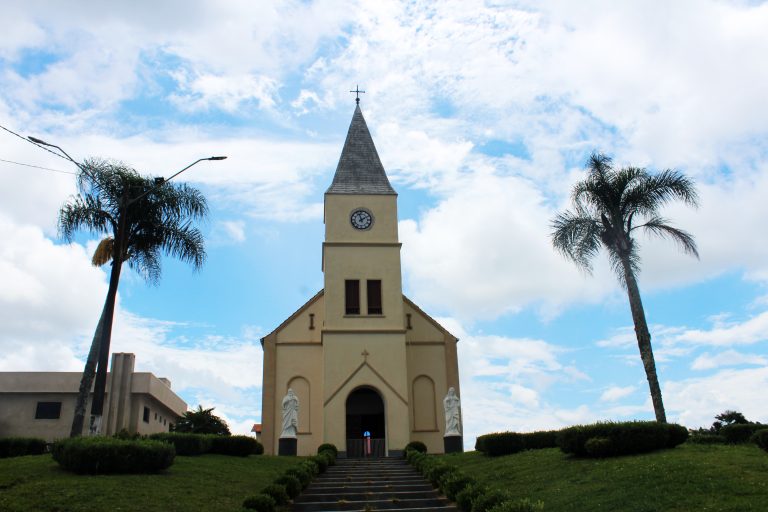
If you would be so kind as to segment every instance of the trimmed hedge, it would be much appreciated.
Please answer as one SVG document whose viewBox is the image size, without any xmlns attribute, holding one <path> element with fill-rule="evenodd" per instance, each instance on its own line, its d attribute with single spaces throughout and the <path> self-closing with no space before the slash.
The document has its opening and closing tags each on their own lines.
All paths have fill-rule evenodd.
<svg viewBox="0 0 768 512">
<path fill-rule="evenodd" d="M 261 494 L 266 495 L 272 497 L 276 504 L 276 505 L 280 506 L 284 505 L 288 503 L 290 499 L 285 486 L 275 483 L 273 483 L 265 487 L 261 492 Z"/>
<path fill-rule="evenodd" d="M 749 442 L 753 434 L 758 431 L 768 428 L 768 425 L 765 425 L 757 423 L 751 423 L 747 424 L 733 424 L 725 426 L 720 429 L 719 434 L 726 438 L 727 442 L 731 444 L 740 444 Z"/>
<path fill-rule="evenodd" d="M 458 494 L 469 486 L 477 483 L 475 479 L 460 472 L 450 473 L 445 475 L 441 481 L 440 488 L 448 499 L 451 501 L 456 501 Z"/>
<path fill-rule="evenodd" d="M 250 510 L 254 510 L 258 512 L 274 512 L 277 504 L 271 496 L 264 494 L 259 494 L 246 498 L 243 503 L 243 507 Z"/>
<path fill-rule="evenodd" d="M 223 436 L 213 435 L 209 435 L 210 443 L 210 453 L 234 456 L 246 457 L 250 455 L 263 453 L 263 446 L 254 438 L 243 435 Z"/>
<path fill-rule="evenodd" d="M 141 473 L 152 473 L 161 471 L 169 467 L 173 464 L 175 456 L 175 450 L 174 446 L 164 442 L 153 440 L 123 440 L 106 437 L 79 437 L 57 441 L 53 446 L 53 457 L 65 470 L 86 474 Z"/>
<path fill-rule="evenodd" d="M 171 432 L 173 433 L 158 433 L 150 435 L 149 439 L 172 444 L 175 448 L 176 454 L 182 456 L 195 456 L 207 453 L 211 450 L 213 436 L 199 434 Z"/>
<path fill-rule="evenodd" d="M 489 490 L 479 495 L 473 500 L 472 507 L 472 512 L 490 512 L 495 507 L 502 504 L 502 503 L 511 499 L 510 495 L 505 492 L 497 490 Z"/>
<path fill-rule="evenodd" d="M 584 457 L 606 457 L 644 453 L 666 448 L 672 448 L 684 442 L 688 436 L 688 430 L 679 425 L 662 423 L 634 421 L 635 422 L 614 422 L 598 423 L 590 425 L 579 425 L 561 430 L 556 438 L 562 452 Z"/>
<path fill-rule="evenodd" d="M 333 452 L 335 458 L 336 457 L 338 456 L 338 450 L 336 446 L 334 444 L 330 443 L 323 443 L 318 447 L 317 452 L 318 454 L 324 451 L 329 451 Z"/>
<path fill-rule="evenodd" d="M 478 437 L 476 440 L 475 449 L 490 456 L 498 456 L 511 454 L 526 450 L 550 448 L 556 448 L 558 431 L 537 431 L 528 433 L 506 432 L 486 434 Z"/>
<path fill-rule="evenodd" d="M 0 438 L 0 458 L 5 458 L 30 455 L 40 455 L 46 453 L 46 441 L 39 438 L 12 437 Z"/>
<path fill-rule="evenodd" d="M 456 494 L 456 502 L 462 511 L 467 512 L 471 512 L 472 510 L 473 502 L 481 495 L 487 493 L 487 488 L 479 484 L 470 484 L 461 491 Z"/>
<path fill-rule="evenodd" d="M 311 482 L 313 476 L 310 470 L 305 467 L 301 467 L 297 466 L 288 469 L 283 473 L 288 476 L 292 476 L 298 479 L 301 485 L 302 489 L 306 488 Z"/>
<path fill-rule="evenodd" d="M 418 441 L 411 441 L 406 445 L 404 450 L 406 453 L 411 450 L 423 453 L 427 453 L 427 448 L 424 442 Z"/>
<path fill-rule="evenodd" d="M 764 450 L 768 452 L 768 429 L 763 429 L 755 432 L 752 437 L 752 441 L 756 443 L 760 447 Z"/>
<path fill-rule="evenodd" d="M 274 483 L 284 486 L 289 497 L 292 499 L 299 495 L 303 489 L 302 484 L 298 478 L 292 475 L 285 474 L 275 479 Z"/>
</svg>

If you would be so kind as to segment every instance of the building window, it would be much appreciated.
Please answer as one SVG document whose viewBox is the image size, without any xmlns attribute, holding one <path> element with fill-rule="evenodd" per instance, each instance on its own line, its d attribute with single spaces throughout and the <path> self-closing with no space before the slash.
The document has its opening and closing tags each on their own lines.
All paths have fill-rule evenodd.
<svg viewBox="0 0 768 512">
<path fill-rule="evenodd" d="M 345 314 L 350 315 L 360 315 L 360 291 L 359 280 L 345 280 Z"/>
<path fill-rule="evenodd" d="M 368 315 L 380 315 L 383 313 L 382 308 L 381 280 L 367 280 L 367 297 Z"/>
<path fill-rule="evenodd" d="M 35 415 L 35 419 L 59 419 L 61 411 L 61 402 L 37 402 L 36 412 Z"/>
<path fill-rule="evenodd" d="M 149 423 L 150 419 L 150 410 L 149 408 L 145 406 L 143 410 L 143 422 L 148 423 Z"/>
</svg>

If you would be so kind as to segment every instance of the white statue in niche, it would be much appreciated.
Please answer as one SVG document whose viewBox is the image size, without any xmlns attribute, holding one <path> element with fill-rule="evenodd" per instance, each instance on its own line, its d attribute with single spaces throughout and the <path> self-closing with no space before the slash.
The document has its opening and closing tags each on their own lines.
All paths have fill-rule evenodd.
<svg viewBox="0 0 768 512">
<path fill-rule="evenodd" d="M 445 429 L 445 436 L 461 436 L 461 423 L 460 400 L 456 394 L 454 388 L 450 387 L 446 396 L 443 401 L 445 413 L 446 428 Z"/>
<path fill-rule="evenodd" d="M 293 390 L 289 387 L 287 394 L 282 401 L 282 430 L 280 438 L 295 438 L 297 433 L 298 419 L 299 401 Z"/>
</svg>

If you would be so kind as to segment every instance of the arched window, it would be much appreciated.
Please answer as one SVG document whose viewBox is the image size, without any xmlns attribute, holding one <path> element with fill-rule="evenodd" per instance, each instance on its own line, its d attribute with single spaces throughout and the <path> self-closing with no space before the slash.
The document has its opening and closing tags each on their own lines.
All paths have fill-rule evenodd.
<svg viewBox="0 0 768 512">
<path fill-rule="evenodd" d="M 414 431 L 437 431 L 436 410 L 435 385 L 432 379 L 425 375 L 420 375 L 414 379 L 412 387 L 413 398 L 412 403 L 413 405 Z"/>
</svg>

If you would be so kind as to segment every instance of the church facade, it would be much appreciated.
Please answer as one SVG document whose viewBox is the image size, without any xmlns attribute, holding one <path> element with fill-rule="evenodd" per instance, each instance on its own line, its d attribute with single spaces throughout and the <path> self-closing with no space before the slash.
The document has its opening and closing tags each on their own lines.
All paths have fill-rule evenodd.
<svg viewBox="0 0 768 512">
<path fill-rule="evenodd" d="M 425 442 L 430 453 L 443 453 L 446 423 L 442 401 L 450 387 L 460 394 L 456 338 L 402 293 L 400 244 L 398 236 L 397 195 L 389 182 L 358 104 L 355 110 L 332 183 L 324 196 L 325 239 L 322 248 L 323 289 L 261 341 L 264 352 L 262 409 L 262 440 L 267 454 L 278 454 L 283 426 L 283 399 L 291 389 L 299 402 L 294 432 L 297 455 L 313 455 L 321 443 L 334 443 L 342 456 L 354 457 L 367 453 L 376 456 L 397 456 L 411 440 Z"/>
</svg>

